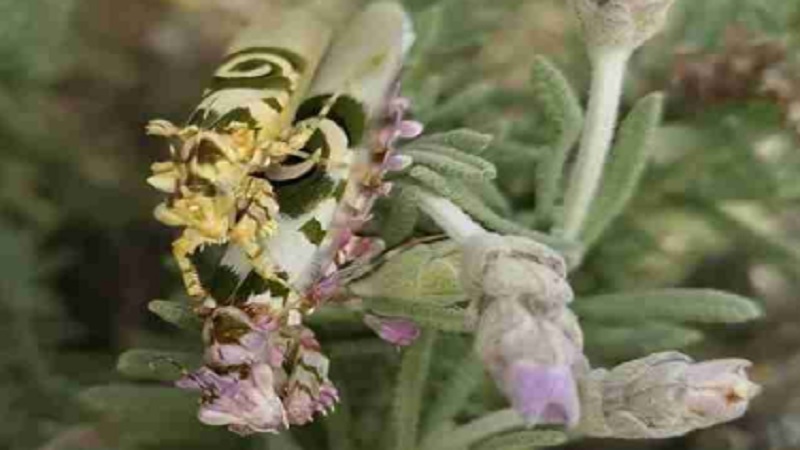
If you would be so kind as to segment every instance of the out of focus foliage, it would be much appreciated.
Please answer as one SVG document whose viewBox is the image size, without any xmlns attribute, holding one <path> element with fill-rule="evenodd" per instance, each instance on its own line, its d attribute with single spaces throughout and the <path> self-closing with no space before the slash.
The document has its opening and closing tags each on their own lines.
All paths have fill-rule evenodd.
<svg viewBox="0 0 800 450">
<path fill-rule="evenodd" d="M 157 197 L 143 184 L 148 165 L 164 148 L 143 136 L 143 123 L 154 115 L 179 119 L 191 109 L 227 42 L 246 19 L 249 0 L 233 2 L 160 0 L 135 1 L 1 0 L 0 43 L 0 249 L 3 277 L 0 356 L 0 447 L 64 449 L 113 448 L 324 448 L 380 448 L 397 370 L 412 372 L 428 364 L 425 353 L 403 360 L 345 313 L 320 313 L 315 325 L 333 360 L 333 374 L 345 400 L 333 417 L 289 435 L 240 439 L 194 421 L 194 399 L 157 383 L 175 377 L 174 366 L 160 366 L 148 373 L 136 373 L 130 352 L 119 362 L 122 372 L 152 383 L 143 388 L 121 387 L 113 370 L 115 353 L 134 346 L 170 350 L 169 358 L 192 365 L 175 347 L 198 353 L 192 342 L 157 322 L 147 310 L 147 301 L 179 287 L 168 258 L 170 234 L 150 218 Z M 768 389 L 744 420 L 667 445 L 689 449 L 780 449 L 800 446 L 800 339 L 796 298 L 800 282 L 800 250 L 797 202 L 800 196 L 800 134 L 797 113 L 800 96 L 800 2 L 796 0 L 679 0 L 668 31 L 636 54 L 626 87 L 625 113 L 647 92 L 666 92 L 665 118 L 649 150 L 650 164 L 624 213 L 599 234 L 575 280 L 578 293 L 595 295 L 630 290 L 653 292 L 666 287 L 715 288 L 763 300 L 767 318 L 754 325 L 714 326 L 699 309 L 675 315 L 666 307 L 632 325 L 620 313 L 611 320 L 592 309 L 591 299 L 578 300 L 575 310 L 585 320 L 589 357 L 608 364 L 646 352 L 694 344 L 692 352 L 745 356 L 756 361 L 756 374 Z M 547 229 L 554 225 L 560 174 L 574 139 L 589 73 L 574 21 L 561 1 L 408 0 L 419 38 L 408 62 L 403 89 L 430 133 L 467 127 L 495 137 L 479 154 L 497 167 L 496 184 L 479 177 L 464 182 L 465 204 L 489 205 L 475 214 L 501 229 Z M 430 391 L 437 401 L 422 404 L 426 424 L 475 417 L 502 402 L 470 356 L 469 342 L 456 334 L 429 343 L 441 357 L 431 362 Z M 409 212 L 398 195 L 379 206 L 387 214 L 414 218 L 394 241 L 431 230 L 431 224 Z M 150 307 L 164 317 L 181 313 L 162 304 Z M 666 448 L 663 443 L 637 443 L 635 448 Z M 659 305 L 657 296 L 632 301 Z M 624 312 L 630 298 L 615 297 Z M 764 62 L 764 48 L 779 51 Z M 557 101 L 541 93 L 560 92 Z M 584 448 L 607 448 L 592 442 Z"/>
</svg>

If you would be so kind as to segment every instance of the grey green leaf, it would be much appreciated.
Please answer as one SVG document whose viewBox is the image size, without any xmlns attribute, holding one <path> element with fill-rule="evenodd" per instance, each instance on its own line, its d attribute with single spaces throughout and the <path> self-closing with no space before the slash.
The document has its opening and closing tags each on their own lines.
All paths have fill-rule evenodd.
<svg viewBox="0 0 800 450">
<path fill-rule="evenodd" d="M 638 322 L 644 320 L 707 323 L 738 323 L 759 319 L 763 314 L 762 308 L 751 299 L 734 294 L 708 289 L 666 289 L 660 290 L 602 295 L 598 296 L 580 298 L 571 305 L 572 309 L 581 319 L 601 322 Z"/>
<path fill-rule="evenodd" d="M 154 381 L 174 381 L 182 376 L 185 371 L 191 371 L 201 365 L 200 354 L 196 353 L 142 349 L 134 349 L 127 351 L 120 355 L 117 362 L 117 370 L 125 376 L 136 379 Z"/>
<path fill-rule="evenodd" d="M 663 107 L 663 95 L 655 92 L 640 100 L 626 118 L 619 131 L 617 141 L 611 152 L 598 193 L 593 202 L 582 235 L 582 241 L 589 246 L 597 240 L 607 228 L 624 210 L 629 201 L 635 194 L 645 169 L 653 137 L 661 119 Z"/>
<path fill-rule="evenodd" d="M 148 305 L 148 309 L 162 319 L 184 330 L 191 331 L 198 331 L 202 329 L 202 322 L 189 306 L 183 303 L 163 300 L 153 300 Z"/>
</svg>

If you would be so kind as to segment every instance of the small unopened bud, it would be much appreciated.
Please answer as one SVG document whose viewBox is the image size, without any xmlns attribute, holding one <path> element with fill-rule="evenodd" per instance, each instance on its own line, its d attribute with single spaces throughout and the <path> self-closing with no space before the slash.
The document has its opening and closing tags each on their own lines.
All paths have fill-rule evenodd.
<svg viewBox="0 0 800 450">
<path fill-rule="evenodd" d="M 669 9 L 675 0 L 571 0 L 582 26 L 584 37 L 590 47 L 601 48 L 625 48 L 632 51 L 640 46 L 663 28 Z"/>
<path fill-rule="evenodd" d="M 593 371 L 582 384 L 582 390 L 584 416 L 580 425 L 581 431 L 590 436 L 635 439 L 665 438 L 680 436 L 696 429 L 705 428 L 741 417 L 746 411 L 750 400 L 760 392 L 760 387 L 749 380 L 745 371 L 752 363 L 741 359 L 730 359 L 696 363 L 689 357 L 677 352 L 663 352 L 625 363 L 609 371 L 601 369 Z"/>
<path fill-rule="evenodd" d="M 381 339 L 397 346 L 407 346 L 413 343 L 419 337 L 421 330 L 413 321 L 401 318 L 381 317 L 367 313 L 364 318 L 364 323 L 376 333 Z"/>
</svg>

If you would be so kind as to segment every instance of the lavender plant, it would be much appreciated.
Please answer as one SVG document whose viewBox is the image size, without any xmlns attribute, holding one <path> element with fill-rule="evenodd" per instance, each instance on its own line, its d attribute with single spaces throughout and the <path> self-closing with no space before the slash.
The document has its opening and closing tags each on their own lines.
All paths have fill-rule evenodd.
<svg viewBox="0 0 800 450">
<path fill-rule="evenodd" d="M 397 74 L 411 35 L 405 14 L 396 4 L 343 2 L 353 14 L 333 13 L 329 3 L 308 3 L 288 12 L 270 32 L 244 33 L 185 129 L 168 129 L 173 159 L 155 165 L 151 184 L 169 195 L 156 214 L 159 220 L 184 232 L 173 248 L 191 300 L 150 302 L 151 312 L 202 339 L 202 349 L 187 351 L 130 350 L 119 357 L 118 370 L 136 379 L 165 382 L 200 393 L 199 422 L 224 426 L 239 434 L 278 433 L 264 438 L 270 448 L 536 448 L 594 436 L 639 439 L 673 437 L 740 417 L 760 389 L 747 378 L 744 359 L 697 362 L 676 351 L 636 354 L 678 349 L 700 338 L 691 324 L 746 322 L 762 315 L 754 301 L 720 291 L 680 289 L 575 294 L 570 282 L 638 190 L 661 119 L 663 95 L 651 94 L 639 101 L 614 132 L 627 59 L 664 23 L 671 1 L 574 1 L 594 69 L 587 113 L 557 66 L 542 57 L 534 58 L 530 87 L 516 99 L 501 89 L 423 70 L 440 37 L 436 35 L 457 3 L 443 1 L 421 12 L 418 45 L 406 58 L 410 68 L 399 77 L 408 101 L 398 95 Z M 158 443 L 249 446 L 194 423 L 194 395 L 165 385 L 94 387 L 82 399 L 127 429 L 119 445 L 140 448 Z M 468 125 L 477 107 L 525 101 L 537 111 L 535 144 L 515 143 L 512 123 L 481 131 L 449 127 Z M 512 217 L 511 199 L 534 206 L 526 217 Z M 502 179 L 508 166 L 523 186 L 513 193 Z M 606 370 L 608 354 L 638 357 Z M 207 249 L 195 260 L 188 257 L 205 247 L 223 246 L 222 257 Z M 321 421 L 324 429 L 299 426 Z M 372 329 L 384 342 L 365 336 Z"/>
</svg>

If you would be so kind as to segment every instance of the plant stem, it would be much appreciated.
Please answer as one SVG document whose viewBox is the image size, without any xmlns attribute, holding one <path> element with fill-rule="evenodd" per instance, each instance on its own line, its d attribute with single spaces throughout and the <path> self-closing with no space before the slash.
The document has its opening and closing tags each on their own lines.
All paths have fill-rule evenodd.
<svg viewBox="0 0 800 450">
<path fill-rule="evenodd" d="M 442 228 L 444 232 L 454 240 L 460 243 L 470 236 L 477 234 L 487 232 L 484 228 L 476 222 L 454 203 L 448 199 L 424 192 L 419 192 L 419 205 L 420 209 L 435 221 L 438 226 Z"/>
<path fill-rule="evenodd" d="M 484 367 L 482 363 L 476 356 L 474 352 L 469 351 L 458 366 L 452 371 L 445 386 L 438 394 L 433 404 L 429 407 L 424 428 L 426 438 L 428 434 L 435 433 L 445 424 L 445 426 L 461 411 L 474 391 L 480 386 L 484 376 Z"/>
<path fill-rule="evenodd" d="M 624 48 L 593 48 L 592 65 L 593 69 L 589 105 L 576 165 L 573 170 L 566 198 L 563 234 L 565 238 L 577 240 L 581 232 L 589 210 L 598 190 L 601 180 L 604 166 L 612 141 L 617 118 L 625 71 L 631 50 Z"/>
<path fill-rule="evenodd" d="M 417 448 L 417 440 L 420 416 L 431 357 L 437 333 L 434 329 L 424 329 L 421 335 L 413 345 L 405 351 L 398 376 L 392 413 L 393 435 L 392 450 L 413 450 Z"/>
<path fill-rule="evenodd" d="M 467 424 L 452 430 L 444 436 L 432 436 L 421 445 L 422 450 L 445 450 L 466 448 L 473 444 L 496 434 L 515 429 L 524 427 L 525 423 L 521 416 L 513 409 L 504 409 L 486 415 Z"/>
</svg>

